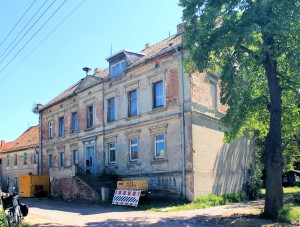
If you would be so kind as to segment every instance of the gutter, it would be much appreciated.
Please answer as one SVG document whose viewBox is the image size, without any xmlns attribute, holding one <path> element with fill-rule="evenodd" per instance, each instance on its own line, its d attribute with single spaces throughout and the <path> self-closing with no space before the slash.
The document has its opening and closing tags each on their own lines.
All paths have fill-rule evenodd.
<svg viewBox="0 0 300 227">
<path fill-rule="evenodd" d="M 184 109 L 184 87 L 183 68 L 183 49 L 181 45 L 177 45 L 176 48 L 176 52 L 180 54 L 179 70 L 180 88 L 180 93 L 181 99 L 180 104 L 181 108 L 181 117 L 180 121 L 181 125 L 181 143 L 182 161 L 182 195 L 185 196 L 186 196 L 186 168 L 185 149 L 185 128 Z"/>
</svg>

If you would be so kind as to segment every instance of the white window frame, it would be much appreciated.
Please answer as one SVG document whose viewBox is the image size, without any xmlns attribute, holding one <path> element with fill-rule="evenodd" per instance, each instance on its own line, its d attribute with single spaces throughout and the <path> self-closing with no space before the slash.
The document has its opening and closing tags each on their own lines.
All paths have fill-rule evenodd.
<svg viewBox="0 0 300 227">
<path fill-rule="evenodd" d="M 139 143 L 139 139 L 137 138 L 133 139 L 130 139 L 129 142 L 129 147 L 130 157 L 130 161 L 138 161 L 139 157 L 139 145 L 138 147 Z M 136 147 L 137 149 L 137 158 L 133 158 L 132 153 L 132 148 L 133 148 Z M 133 141 L 136 140 L 136 143 L 134 144 L 132 144 L 132 140 Z"/>
<path fill-rule="evenodd" d="M 111 75 L 116 75 L 122 72 L 126 68 L 125 65 L 125 60 L 121 60 L 123 61 L 120 61 L 112 65 L 111 64 L 110 71 Z"/>
<path fill-rule="evenodd" d="M 166 142 L 165 141 L 166 137 L 165 139 L 165 133 L 161 133 L 153 135 L 155 136 L 155 159 L 165 159 L 166 154 L 165 153 Z M 163 153 L 163 157 L 159 157 L 157 154 L 157 144 L 163 142 L 164 146 Z M 161 136 L 162 134 L 164 138 L 162 139 L 164 140 L 157 140 L 157 136 Z"/>
<path fill-rule="evenodd" d="M 52 139 L 53 137 L 53 121 L 49 121 L 51 122 L 48 122 L 48 139 Z"/>
<path fill-rule="evenodd" d="M 133 90 L 129 92 L 128 93 L 128 115 L 129 117 L 136 116 L 138 112 L 137 105 L 137 100 L 138 102 L 137 97 L 137 90 Z M 136 103 L 135 101 L 136 105 L 135 103 L 136 107 L 136 113 L 134 114 L 133 115 L 131 109 L 132 105 L 132 101 L 134 101 L 135 99 Z M 133 100 L 131 97 L 131 93 L 134 92 L 135 92 L 136 96 Z"/>
<path fill-rule="evenodd" d="M 108 151 L 109 155 L 108 160 L 109 163 L 115 163 L 116 161 L 116 142 L 111 142 L 109 143 L 108 144 Z M 111 161 L 111 151 L 113 151 L 114 149 L 114 159 L 115 160 Z M 111 147 L 111 145 L 114 145 L 114 148 Z"/>
<path fill-rule="evenodd" d="M 116 120 L 116 101 L 115 97 L 110 97 L 112 98 L 107 99 L 107 122 L 112 122 Z M 113 119 L 110 119 L 110 115 L 112 108 L 113 107 L 114 112 Z M 114 99 L 112 100 L 114 100 L 114 105 L 112 106 L 110 106 L 110 100 Z"/>
</svg>

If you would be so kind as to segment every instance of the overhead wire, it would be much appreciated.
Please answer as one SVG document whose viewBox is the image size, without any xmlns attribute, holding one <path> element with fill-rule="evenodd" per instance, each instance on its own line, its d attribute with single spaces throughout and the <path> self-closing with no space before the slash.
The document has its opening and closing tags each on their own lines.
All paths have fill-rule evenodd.
<svg viewBox="0 0 300 227">
<path fill-rule="evenodd" d="M 54 33 L 69 17 L 87 0 L 82 0 L 65 18 L 49 33 L 48 34 L 35 48 L 31 50 L 29 54 L 25 56 L 17 66 L 13 68 L 13 70 L 8 73 L 5 77 L 0 80 L 0 84 L 7 78 L 23 63 L 31 54 L 35 52 L 36 49 L 46 40 L 50 37 L 50 35 Z"/>
<path fill-rule="evenodd" d="M 56 1 L 57 0 L 54 0 L 48 7 L 40 16 L 33 24 L 26 32 L 13 47 L 5 56 L 0 62 L 1 64 L 6 58 L 15 48 L 22 40 L 35 25 L 43 16 L 51 7 Z M 4 55 L 2 54 L 0 57 L 1 57 Z"/>
<path fill-rule="evenodd" d="M 34 1 L 25 12 L 18 21 L 8 34 L 1 43 L 0 46 L 1 48 L 2 45 L 6 40 L 9 36 L 14 30 L 23 18 L 34 4 L 36 1 L 37 0 L 34 0 Z"/>
<path fill-rule="evenodd" d="M 57 12 L 67 1 L 68 0 L 65 0 L 54 12 L 44 23 L 34 34 L 25 44 L 13 57 L 0 71 L 1 74 L 5 69 L 14 59 L 27 45 L 35 36 L 45 25 Z"/>
<path fill-rule="evenodd" d="M 10 44 L 1 55 L 0 58 L 3 56 L 12 45 L 15 41 L 22 33 L 28 25 L 33 19 L 46 3 L 49 0 L 46 0 L 40 7 L 27 23 L 19 33 Z M 35 24 L 26 32 L 26 33 L 19 41 L 14 47 L 16 47 L 16 46 L 25 36 L 31 29 Z M 13 47 L 12 49 L 8 54 L 14 49 Z M 6 58 L 4 56 L 4 58 L 0 63 Z"/>
</svg>

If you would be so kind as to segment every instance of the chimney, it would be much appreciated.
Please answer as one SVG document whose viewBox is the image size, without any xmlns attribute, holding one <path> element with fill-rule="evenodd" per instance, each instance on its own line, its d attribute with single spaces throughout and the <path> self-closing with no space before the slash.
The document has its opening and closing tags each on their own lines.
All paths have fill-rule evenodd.
<svg viewBox="0 0 300 227">
<path fill-rule="evenodd" d="M 94 71 L 94 75 L 102 71 L 102 69 L 100 68 L 95 68 Z"/>
<path fill-rule="evenodd" d="M 150 43 L 146 43 L 145 45 L 145 49 L 149 48 L 150 46 L 151 48 L 151 44 Z"/>
<path fill-rule="evenodd" d="M 6 143 L 5 140 L 1 140 L 0 144 L 0 148 L 1 147 Z"/>
<path fill-rule="evenodd" d="M 185 24 L 181 23 L 177 25 L 177 34 L 180 34 L 184 32 L 184 25 Z"/>
</svg>

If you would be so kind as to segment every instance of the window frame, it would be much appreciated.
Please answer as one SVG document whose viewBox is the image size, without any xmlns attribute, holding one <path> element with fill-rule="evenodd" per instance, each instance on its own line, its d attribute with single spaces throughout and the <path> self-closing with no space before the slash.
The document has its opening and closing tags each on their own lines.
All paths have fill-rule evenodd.
<svg viewBox="0 0 300 227">
<path fill-rule="evenodd" d="M 48 156 L 48 166 L 50 169 L 53 165 L 53 156 L 54 155 L 50 154 Z"/>
<path fill-rule="evenodd" d="M 6 167 L 9 167 L 10 165 L 10 158 L 8 154 L 7 154 Z"/>
<path fill-rule="evenodd" d="M 18 155 L 16 154 L 14 154 L 14 166 L 18 166 Z"/>
<path fill-rule="evenodd" d="M 64 152 L 60 152 L 59 155 L 59 167 L 64 167 L 65 165 L 64 160 L 65 159 L 64 155 L 65 157 Z"/>
<path fill-rule="evenodd" d="M 211 103 L 211 107 L 214 112 L 216 112 L 218 109 L 218 90 L 217 81 L 211 80 L 209 80 L 209 84 Z M 212 96 L 212 91 L 214 94 L 214 96 Z M 212 90 L 213 87 L 213 92 Z"/>
<path fill-rule="evenodd" d="M 52 139 L 53 137 L 53 121 L 49 121 L 51 122 L 48 122 L 48 139 Z"/>
<path fill-rule="evenodd" d="M 27 165 L 28 163 L 28 159 L 26 151 L 23 155 L 23 165 Z"/>
<path fill-rule="evenodd" d="M 129 139 L 129 149 L 130 161 L 135 162 L 133 161 L 138 161 L 139 157 L 139 139 L 137 138 L 132 138 L 134 139 Z M 137 157 L 135 158 L 133 158 L 132 153 L 133 150 L 131 149 L 133 148 L 136 147 L 137 151 L 136 154 L 137 152 Z M 136 143 L 134 144 L 132 144 L 132 141 L 135 141 L 136 139 Z"/>
<path fill-rule="evenodd" d="M 59 118 L 58 133 L 59 138 L 60 137 L 63 137 L 65 134 L 65 125 L 64 127 L 65 122 L 63 121 L 65 121 L 64 116 L 60 117 Z"/>
<path fill-rule="evenodd" d="M 73 149 L 72 152 L 72 163 L 73 165 L 77 165 L 79 160 L 79 156 L 78 151 L 77 149 Z"/>
<path fill-rule="evenodd" d="M 166 146 L 166 142 L 165 133 L 159 133 L 154 135 L 155 139 L 155 159 L 165 159 L 166 155 L 165 150 Z M 157 146 L 160 142 L 161 144 L 163 141 L 163 157 L 158 156 L 157 153 L 158 155 L 157 150 Z M 159 141 L 157 138 L 158 136 L 162 136 L 161 135 L 163 136 L 163 140 L 160 139 Z"/>
<path fill-rule="evenodd" d="M 71 126 L 72 130 L 72 133 L 75 133 L 79 131 L 79 126 L 78 122 L 79 124 L 78 116 L 78 112 L 72 112 L 72 122 L 71 120 L 72 128 Z"/>
<path fill-rule="evenodd" d="M 123 72 L 126 67 L 126 66 L 125 60 L 122 60 L 116 63 L 111 65 L 110 68 L 110 74 L 113 75 L 111 76 L 116 75 L 120 73 Z M 120 67 L 120 69 L 116 68 L 119 67 Z M 118 71 L 115 70 L 118 69 Z"/>
<path fill-rule="evenodd" d="M 162 80 L 158 80 L 160 81 L 153 82 L 152 87 L 152 91 L 153 95 L 152 100 L 153 98 L 153 109 L 164 107 L 165 103 L 164 86 L 164 81 Z M 162 88 L 161 94 L 162 92 L 161 97 L 162 95 L 161 99 L 161 104 L 160 103 L 157 99 L 158 99 L 159 95 L 158 94 L 158 90 L 156 86 L 159 84 L 161 84 L 161 90 Z M 159 104 L 161 105 L 157 105 Z"/>
<path fill-rule="evenodd" d="M 110 97 L 112 98 L 107 99 L 107 122 L 112 122 L 116 120 L 115 105 L 116 107 L 115 102 L 115 97 Z M 111 105 L 111 101 L 113 100 L 113 105 Z"/>
<path fill-rule="evenodd" d="M 128 93 L 128 116 L 131 117 L 136 116 L 138 111 L 137 108 L 137 90 L 133 90 L 129 92 Z M 133 110 L 132 106 L 133 108 L 133 104 L 135 104 L 135 113 L 133 113 L 132 108 Z M 135 93 L 135 97 L 133 99 L 131 95 L 132 94 Z"/>
<path fill-rule="evenodd" d="M 87 128 L 91 128 L 94 127 L 94 105 L 91 105 L 87 106 Z"/>
<path fill-rule="evenodd" d="M 116 142 L 112 142 L 108 143 L 108 154 L 109 152 L 108 162 L 112 164 L 116 163 Z M 111 160 L 112 156 L 111 158 L 111 152 L 114 151 L 114 160 Z M 111 145 L 114 145 L 114 147 L 111 147 Z"/>
</svg>

